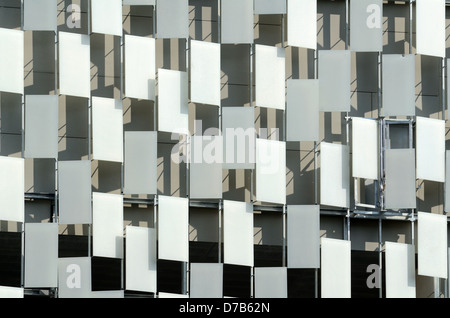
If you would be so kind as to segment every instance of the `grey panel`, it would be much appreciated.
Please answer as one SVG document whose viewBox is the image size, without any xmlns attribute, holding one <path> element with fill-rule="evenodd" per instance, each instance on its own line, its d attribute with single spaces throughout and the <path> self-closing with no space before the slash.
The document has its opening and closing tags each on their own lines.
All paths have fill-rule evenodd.
<svg viewBox="0 0 450 318">
<path fill-rule="evenodd" d="M 157 132 L 125 132 L 125 151 L 124 174 L 124 194 L 156 194 L 157 190 Z"/>
<path fill-rule="evenodd" d="M 319 80 L 287 80 L 287 112 L 286 116 L 287 120 L 287 141 L 318 141 L 319 137 Z"/>
<path fill-rule="evenodd" d="M 86 160 L 87 161 L 60 161 L 58 164 L 59 178 L 58 182 L 59 196 L 59 224 L 89 224 L 92 222 L 91 209 L 91 162 Z"/>
<path fill-rule="evenodd" d="M 155 0 L 123 0 L 123 5 L 155 5 Z"/>
<path fill-rule="evenodd" d="M 444 201 L 444 211 L 446 212 L 450 212 L 450 150 L 447 150 L 446 153 L 445 181 L 445 191 L 444 196 L 445 194 Z"/>
<path fill-rule="evenodd" d="M 188 0 L 157 0 L 156 4 L 157 24 L 157 38 L 188 38 L 189 34 L 188 11 Z"/>
<path fill-rule="evenodd" d="M 383 6 L 382 0 L 352 0 L 350 3 L 350 42 L 352 51 L 363 52 L 375 52 L 382 51 L 383 47 L 382 38 Z"/>
<path fill-rule="evenodd" d="M 26 95 L 25 114 L 25 147 L 24 158 L 58 158 L 58 95 Z"/>
<path fill-rule="evenodd" d="M 195 263 L 191 263 L 190 273 L 191 277 L 190 282 L 190 298 L 223 298 L 223 264 Z"/>
<path fill-rule="evenodd" d="M 385 171 L 386 175 L 385 198 L 386 208 L 391 209 L 412 208 L 416 208 L 416 191 L 415 186 L 416 182 L 415 171 L 415 149 L 387 149 L 385 153 Z"/>
<path fill-rule="evenodd" d="M 269 267 L 265 268 L 255 268 L 255 298 L 287 298 L 287 268 L 283 267 L 274 267 L 272 268 Z"/>
<path fill-rule="evenodd" d="M 254 13 L 257 14 L 286 14 L 286 0 L 254 0 Z"/>
<path fill-rule="evenodd" d="M 24 30 L 47 31 L 56 31 L 57 27 L 57 0 L 24 0 Z"/>
<path fill-rule="evenodd" d="M 31 288 L 38 287 L 57 287 L 58 265 L 58 224 L 54 223 L 27 223 L 25 226 L 25 287 Z"/>
<path fill-rule="evenodd" d="M 253 43 L 253 0 L 221 0 L 221 43 L 226 44 L 232 44 Z"/>
<path fill-rule="evenodd" d="M 415 116 L 415 60 L 414 55 L 389 54 L 382 57 L 382 94 L 383 116 Z"/>
<path fill-rule="evenodd" d="M 287 245 L 288 249 L 287 253 L 288 259 L 288 268 L 320 268 L 320 207 L 317 205 L 289 205 L 287 208 Z"/>
<path fill-rule="evenodd" d="M 331 51 L 327 50 L 321 50 L 318 55 L 319 69 L 318 73 L 319 77 L 320 107 L 320 111 L 329 112 L 346 112 L 350 111 L 350 105 L 351 59 L 350 51 L 338 50 Z"/>
<path fill-rule="evenodd" d="M 89 298 L 91 294 L 91 257 L 81 257 L 79 258 L 60 258 L 58 261 L 58 273 L 59 277 L 58 290 L 58 298 Z"/>
</svg>

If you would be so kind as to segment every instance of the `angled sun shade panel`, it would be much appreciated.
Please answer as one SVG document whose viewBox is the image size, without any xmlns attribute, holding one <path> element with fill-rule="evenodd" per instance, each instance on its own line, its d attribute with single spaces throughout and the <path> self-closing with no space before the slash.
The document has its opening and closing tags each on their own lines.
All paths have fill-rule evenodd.
<svg viewBox="0 0 450 318">
<path fill-rule="evenodd" d="M 223 298 L 223 264 L 207 263 L 191 263 L 190 274 L 190 298 Z"/>
<path fill-rule="evenodd" d="M 125 149 L 124 172 L 124 194 L 156 194 L 157 190 L 157 132 L 125 132 Z"/>
<path fill-rule="evenodd" d="M 256 131 L 254 127 L 255 117 L 255 111 L 253 107 L 223 107 L 222 112 L 223 150 L 223 169 L 254 169 L 255 163 Z"/>
<path fill-rule="evenodd" d="M 283 267 L 268 267 L 264 268 L 255 268 L 255 298 L 287 298 L 287 268 Z"/>
<path fill-rule="evenodd" d="M 254 13 L 257 14 L 261 15 L 268 14 L 286 14 L 286 0 L 254 0 Z"/>
<path fill-rule="evenodd" d="M 118 36 L 122 36 L 122 0 L 91 0 L 92 26 L 92 32 L 96 33 L 107 34 Z"/>
<path fill-rule="evenodd" d="M 123 199 L 122 195 L 99 193 L 93 193 L 93 256 L 107 257 L 112 258 L 123 258 Z"/>
<path fill-rule="evenodd" d="M 320 205 L 287 205 L 287 228 L 288 268 L 320 268 Z"/>
<path fill-rule="evenodd" d="M 0 180 L 0 220 L 20 222 L 24 222 L 24 173 L 24 159 L 20 158 L 6 157 L 0 156 L 0 176 L 2 176 Z"/>
<path fill-rule="evenodd" d="M 2 286 L 1 286 L 0 287 L 0 299 L 5 299 L 12 298 L 10 299 L 17 298 L 24 298 L 24 288 Z"/>
<path fill-rule="evenodd" d="M 321 240 L 321 298 L 351 298 L 351 242 L 349 241 L 323 238 Z"/>
<path fill-rule="evenodd" d="M 125 96 L 132 98 L 155 101 L 155 80 L 156 76 L 155 43 L 155 39 L 137 36 L 125 35 Z"/>
<path fill-rule="evenodd" d="M 188 0 L 156 0 L 157 28 L 157 38 L 165 39 L 168 38 L 189 38 L 189 24 L 188 17 L 189 19 L 188 4 Z"/>
<path fill-rule="evenodd" d="M 189 126 L 188 123 L 188 76 L 186 72 L 182 72 L 170 70 L 160 69 L 158 70 L 159 77 L 158 90 L 159 88 L 158 123 L 158 131 L 187 134 Z"/>
<path fill-rule="evenodd" d="M 258 201 L 281 204 L 286 204 L 286 142 L 258 139 L 257 138 L 256 145 L 256 197 Z"/>
<path fill-rule="evenodd" d="M 123 108 L 122 101 L 108 98 L 92 97 L 92 120 L 93 142 L 93 160 L 100 160 L 118 162 L 123 162 Z"/>
<path fill-rule="evenodd" d="M 92 288 L 91 275 L 91 257 L 80 257 L 78 258 L 59 258 L 58 263 L 58 298 L 90 298 Z"/>
<path fill-rule="evenodd" d="M 415 164 L 415 149 L 387 149 L 385 153 L 385 171 L 386 175 L 385 198 L 385 204 L 387 209 L 416 208 L 416 187 Z"/>
<path fill-rule="evenodd" d="M 45 31 L 57 31 L 57 0 L 24 0 L 24 30 Z"/>
<path fill-rule="evenodd" d="M 188 295 L 180 294 L 171 293 L 159 292 L 158 294 L 158 298 L 166 298 L 170 299 L 185 298 L 189 298 L 189 296 Z"/>
<path fill-rule="evenodd" d="M 184 262 L 189 262 L 189 200 L 186 198 L 182 198 L 163 196 L 158 196 L 158 210 L 159 214 L 158 227 L 158 258 L 168 260 Z"/>
<path fill-rule="evenodd" d="M 89 35 L 71 33 L 63 32 L 59 32 L 59 78 L 60 94 L 88 98 L 90 97 L 91 90 L 90 81 L 90 39 Z"/>
<path fill-rule="evenodd" d="M 354 177 L 376 180 L 378 179 L 378 124 L 376 120 L 352 117 L 352 151 L 353 155 L 352 162 L 352 172 Z"/>
<path fill-rule="evenodd" d="M 317 48 L 317 0 L 287 0 L 287 30 L 288 36 L 287 40 L 289 46 L 306 48 L 316 50 Z"/>
<path fill-rule="evenodd" d="M 437 277 L 447 279 L 447 263 L 448 259 L 447 252 L 447 216 L 429 213 L 419 212 L 418 215 L 418 274 L 424 276 Z"/>
<path fill-rule="evenodd" d="M 254 34 L 253 27 L 253 0 L 223 0 L 221 3 L 221 44 L 249 44 L 253 43 Z"/>
<path fill-rule="evenodd" d="M 191 138 L 191 154 L 190 175 L 190 198 L 201 199 L 215 199 L 222 198 L 222 171 L 223 149 L 223 143 L 222 136 L 195 136 Z"/>
<path fill-rule="evenodd" d="M 260 107 L 274 108 L 284 110 L 285 108 L 285 98 L 286 94 L 285 89 L 285 53 L 284 48 L 280 48 L 261 45 L 255 45 L 256 57 L 255 56 L 256 81 L 256 105 Z"/>
<path fill-rule="evenodd" d="M 220 106 L 221 98 L 221 61 L 221 48 L 220 44 L 200 41 L 196 41 L 192 40 L 190 44 L 191 54 L 191 101 L 195 103 L 199 103 Z"/>
<path fill-rule="evenodd" d="M 251 203 L 231 201 L 225 200 L 224 203 L 224 254 L 224 263 L 245 266 L 253 267 L 254 262 L 253 253 L 253 207 Z"/>
<path fill-rule="evenodd" d="M 25 287 L 29 288 L 48 287 L 57 287 L 58 273 L 58 223 L 25 223 Z"/>
<path fill-rule="evenodd" d="M 319 70 L 318 74 L 319 78 L 320 107 L 320 111 L 327 112 L 346 112 L 350 111 L 350 86 L 351 78 L 350 74 L 351 68 L 351 56 L 350 51 L 342 50 L 320 50 L 318 58 L 319 66 Z"/>
<path fill-rule="evenodd" d="M 416 0 L 416 32 L 417 54 L 427 55 L 445 58 L 446 54 L 446 0 Z"/>
<path fill-rule="evenodd" d="M 58 161 L 58 193 L 59 215 L 59 224 L 92 224 L 91 201 L 91 163 L 88 159 L 81 161 Z"/>
<path fill-rule="evenodd" d="M 416 154 L 417 178 L 427 180 L 439 182 L 445 182 L 445 121 L 441 120 L 421 117 L 416 117 Z"/>
<path fill-rule="evenodd" d="M 0 28 L 0 43 L 3 43 L 0 47 L 0 71 L 0 92 L 6 92 L 18 94 L 24 94 L 24 31 Z"/>
<path fill-rule="evenodd" d="M 383 50 L 382 35 L 383 9 L 383 0 L 352 0 L 350 3 L 350 38 L 351 50 L 357 52 L 379 52 Z"/>
<path fill-rule="evenodd" d="M 386 268 L 386 298 L 416 298 L 415 266 L 415 253 L 414 246 L 410 244 L 406 244 L 390 242 L 385 242 Z"/>
<path fill-rule="evenodd" d="M 24 158 L 52 158 L 57 159 L 58 155 L 58 96 L 54 95 L 27 95 L 25 98 L 25 141 Z"/>
<path fill-rule="evenodd" d="M 384 54 L 382 58 L 382 75 L 383 91 L 382 98 L 383 112 L 384 116 L 415 116 L 415 59 L 414 55 L 388 54 Z"/>
<path fill-rule="evenodd" d="M 126 290 L 129 290 L 145 292 L 156 292 L 156 264 L 157 260 L 156 251 L 156 230 L 149 228 L 126 226 Z"/>
<path fill-rule="evenodd" d="M 446 212 L 450 212 L 450 150 L 447 150 L 446 153 L 446 165 L 445 190 L 444 207 L 444 211 Z"/>
<path fill-rule="evenodd" d="M 349 150 L 348 146 L 321 142 L 320 163 L 320 201 L 322 205 L 332 206 L 344 208 L 350 207 L 350 195 Z"/>
<path fill-rule="evenodd" d="M 287 141 L 319 141 L 319 80 L 295 80 L 289 79 L 287 82 L 287 114 L 286 118 L 287 122 Z"/>
</svg>

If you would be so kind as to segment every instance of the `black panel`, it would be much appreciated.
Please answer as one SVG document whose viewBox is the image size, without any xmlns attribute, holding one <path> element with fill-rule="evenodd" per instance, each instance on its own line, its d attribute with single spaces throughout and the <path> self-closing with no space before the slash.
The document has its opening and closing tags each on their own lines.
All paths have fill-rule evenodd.
<svg viewBox="0 0 450 318">
<path fill-rule="evenodd" d="M 254 267 L 282 267 L 282 246 L 258 245 L 254 245 Z"/>
<path fill-rule="evenodd" d="M 287 269 L 288 281 L 288 298 L 315 298 L 315 283 L 316 269 Z M 320 296 L 320 274 L 318 270 L 318 291 Z"/>
<path fill-rule="evenodd" d="M 224 263 L 223 283 L 223 290 L 224 296 L 227 296 L 243 298 L 249 298 L 251 291 L 251 267 L 225 264 Z"/>
<path fill-rule="evenodd" d="M 367 271 L 368 266 L 372 264 L 379 264 L 379 254 L 377 251 L 373 252 L 369 251 L 361 251 L 351 250 L 351 289 L 352 298 L 379 298 L 379 288 L 369 288 L 367 285 L 367 280 L 374 271 Z M 384 276 L 382 279 L 383 283 L 385 281 Z"/>
<path fill-rule="evenodd" d="M 59 235 L 58 250 L 58 258 L 81 257 L 88 257 L 88 236 L 74 235 Z"/>
<path fill-rule="evenodd" d="M 183 264 L 182 262 L 165 260 L 157 260 L 157 288 L 158 292 L 174 293 L 178 294 L 182 294 L 182 278 Z"/>
<path fill-rule="evenodd" d="M 0 232 L 0 286 L 17 287 L 21 287 L 21 233 Z"/>
<path fill-rule="evenodd" d="M 91 263 L 92 265 L 92 290 L 96 291 L 121 290 L 121 259 L 106 258 L 100 257 L 92 257 Z"/>
<path fill-rule="evenodd" d="M 203 242 L 189 241 L 189 263 L 218 263 L 219 258 L 218 255 L 218 242 Z M 222 256 L 223 254 L 223 247 L 222 249 Z"/>
</svg>

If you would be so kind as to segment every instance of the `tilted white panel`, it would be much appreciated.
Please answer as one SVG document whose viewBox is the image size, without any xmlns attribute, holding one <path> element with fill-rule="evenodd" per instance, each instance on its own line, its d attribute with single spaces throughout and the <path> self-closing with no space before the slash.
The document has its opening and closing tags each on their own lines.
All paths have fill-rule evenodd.
<svg viewBox="0 0 450 318">
<path fill-rule="evenodd" d="M 378 155 L 378 123 L 376 120 L 352 117 L 352 122 L 352 173 L 353 177 L 377 180 L 378 178 L 378 164 L 379 160 Z"/>
<path fill-rule="evenodd" d="M 416 0 L 416 36 L 417 54 L 430 55 L 430 56 L 445 57 L 446 53 L 446 0 Z"/>
<path fill-rule="evenodd" d="M 416 298 L 415 266 L 415 249 L 413 245 L 400 243 L 386 242 L 385 244 L 386 266 L 386 298 Z"/>
<path fill-rule="evenodd" d="M 24 177 L 24 159 L 18 158 L 0 156 L 0 180 L 0 220 L 20 222 L 24 222 Z"/>
<path fill-rule="evenodd" d="M 221 44 L 248 44 L 253 43 L 254 34 L 253 27 L 253 0 L 223 0 L 221 3 Z"/>
<path fill-rule="evenodd" d="M 0 71 L 1 69 L 0 78 L 0 92 L 6 92 L 20 94 L 24 95 L 24 31 L 0 28 Z"/>
<path fill-rule="evenodd" d="M 321 241 L 321 298 L 351 298 L 351 243 L 350 241 L 322 238 Z"/>
<path fill-rule="evenodd" d="M 317 0 L 288 0 L 287 5 L 287 25 L 288 45 L 291 46 L 307 48 L 315 50 L 317 49 Z"/>
<path fill-rule="evenodd" d="M 122 36 L 122 0 L 91 0 L 91 6 L 92 32 L 96 33 L 116 35 L 117 36 Z"/>
</svg>

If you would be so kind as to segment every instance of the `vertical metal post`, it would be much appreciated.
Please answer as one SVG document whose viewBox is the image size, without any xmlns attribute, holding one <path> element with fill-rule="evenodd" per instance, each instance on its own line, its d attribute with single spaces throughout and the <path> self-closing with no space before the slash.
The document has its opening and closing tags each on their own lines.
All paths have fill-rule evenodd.
<svg viewBox="0 0 450 318">
<path fill-rule="evenodd" d="M 314 204 L 318 206 L 318 175 L 317 171 L 318 149 L 318 142 L 314 140 L 314 168 L 313 166 L 314 172 Z M 318 78 L 318 49 L 314 50 L 314 61 L 313 59 L 314 79 L 317 80 Z M 319 269 L 315 268 L 315 298 L 319 298 Z"/>
<path fill-rule="evenodd" d="M 25 222 L 22 222 L 21 225 L 21 287 L 24 288 L 25 269 L 24 264 L 25 266 L 24 260 L 25 262 Z M 22 102 L 21 106 L 22 110 L 22 146 L 21 157 L 24 158 L 24 107 L 25 99 L 24 101 L 24 96 L 22 93 Z M 21 0 L 21 29 L 23 32 L 24 26 L 24 0 Z M 1 105 L 1 101 L 0 99 L 0 103 Z"/>
<path fill-rule="evenodd" d="M 409 54 L 413 54 L 412 40 L 413 36 L 413 0 L 409 0 Z"/>
<path fill-rule="evenodd" d="M 383 298 L 382 279 L 383 276 L 382 273 L 384 269 L 382 265 L 383 260 L 382 249 L 382 220 L 380 215 L 378 222 L 378 246 L 379 252 L 378 250 L 379 258 L 379 298 Z"/>
<path fill-rule="evenodd" d="M 345 50 L 348 50 L 349 44 L 348 46 L 349 38 L 349 0 L 345 0 Z"/>
<path fill-rule="evenodd" d="M 442 120 L 446 120 L 446 90 L 446 66 L 447 68 L 446 61 L 446 57 L 442 58 L 442 70 L 441 68 L 442 74 L 442 89 L 441 93 L 442 103 Z"/>
<path fill-rule="evenodd" d="M 283 205 L 282 220 L 282 263 L 282 267 L 286 267 L 287 265 L 286 257 L 287 237 L 287 228 L 286 223 L 287 225 L 286 218 L 286 205 Z"/>
<path fill-rule="evenodd" d="M 222 245 L 223 227 L 223 214 L 222 200 L 219 200 L 218 207 L 218 263 L 222 263 Z"/>
<path fill-rule="evenodd" d="M 88 102 L 88 159 L 91 163 L 92 159 L 91 150 L 92 146 L 91 141 L 91 136 L 92 114 L 92 97 L 89 97 Z M 91 32 L 91 27 L 90 8 L 91 4 L 89 0 L 87 2 L 87 33 L 90 40 Z M 91 245 L 92 241 L 91 237 L 92 233 L 92 220 L 91 218 L 91 222 L 88 226 L 88 256 L 91 257 L 92 255 L 92 250 Z M 91 195 L 91 212 L 92 210 L 92 193 Z"/>
</svg>

